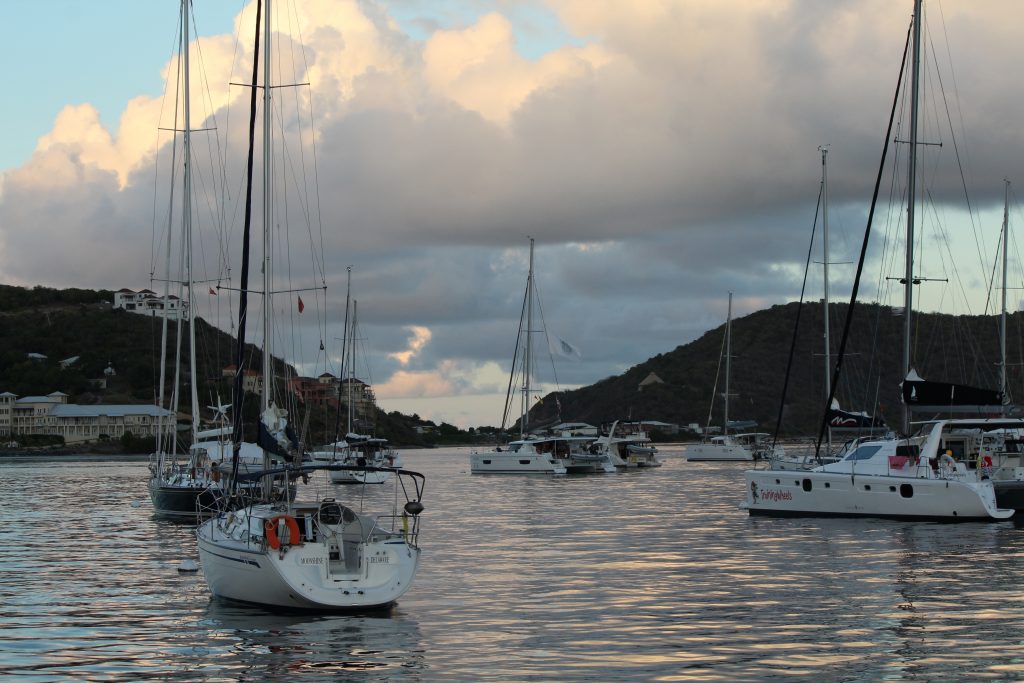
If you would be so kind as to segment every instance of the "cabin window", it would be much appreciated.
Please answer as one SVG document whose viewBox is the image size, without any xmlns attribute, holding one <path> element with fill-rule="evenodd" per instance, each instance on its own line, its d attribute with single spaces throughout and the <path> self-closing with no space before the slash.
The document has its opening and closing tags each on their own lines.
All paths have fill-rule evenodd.
<svg viewBox="0 0 1024 683">
<path fill-rule="evenodd" d="M 812 489 L 812 482 L 809 478 L 805 478 L 802 482 L 802 487 L 805 492 L 810 492 Z"/>
<path fill-rule="evenodd" d="M 530 460 L 528 459 L 522 459 L 517 462 L 522 465 L 528 465 L 530 462 Z"/>
<path fill-rule="evenodd" d="M 898 445 L 896 449 L 896 455 L 899 456 L 909 457 L 916 460 L 920 453 L 920 446 L 916 445 Z"/>
<path fill-rule="evenodd" d="M 486 465 L 489 465 L 493 462 L 490 460 L 483 460 L 482 463 Z"/>
<path fill-rule="evenodd" d="M 913 486 L 910 484 L 900 484 L 900 495 L 905 498 L 909 498 L 913 497 Z"/>
<path fill-rule="evenodd" d="M 849 461 L 868 460 L 878 452 L 883 447 L 880 445 L 865 445 L 859 447 L 848 455 L 846 456 L 845 460 Z"/>
</svg>

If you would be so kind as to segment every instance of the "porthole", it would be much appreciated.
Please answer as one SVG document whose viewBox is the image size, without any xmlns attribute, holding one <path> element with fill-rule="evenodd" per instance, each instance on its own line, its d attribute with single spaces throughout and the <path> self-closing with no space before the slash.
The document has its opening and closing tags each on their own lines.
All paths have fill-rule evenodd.
<svg viewBox="0 0 1024 683">
<path fill-rule="evenodd" d="M 780 479 L 776 479 L 775 482 L 776 485 L 780 485 L 781 483 Z"/>
<path fill-rule="evenodd" d="M 900 493 L 901 497 L 906 498 L 912 498 L 914 494 L 913 487 L 911 484 L 900 484 Z"/>
<path fill-rule="evenodd" d="M 890 492 L 894 492 L 896 491 L 896 487 L 894 486 L 890 486 L 889 488 Z"/>
<path fill-rule="evenodd" d="M 812 482 L 809 478 L 805 478 L 802 482 L 802 487 L 805 492 L 810 492 L 812 489 Z"/>
<path fill-rule="evenodd" d="M 869 491 L 871 490 L 871 486 L 868 484 L 864 485 L 864 491 Z"/>
<path fill-rule="evenodd" d="M 830 484 L 831 483 L 827 482 L 824 484 L 825 488 L 830 488 Z"/>
<path fill-rule="evenodd" d="M 521 459 L 517 462 L 522 465 L 526 465 L 530 464 L 530 460 L 528 459 Z"/>
<path fill-rule="evenodd" d="M 492 464 L 492 461 L 490 460 L 483 460 L 482 463 L 486 465 L 488 465 Z"/>
</svg>

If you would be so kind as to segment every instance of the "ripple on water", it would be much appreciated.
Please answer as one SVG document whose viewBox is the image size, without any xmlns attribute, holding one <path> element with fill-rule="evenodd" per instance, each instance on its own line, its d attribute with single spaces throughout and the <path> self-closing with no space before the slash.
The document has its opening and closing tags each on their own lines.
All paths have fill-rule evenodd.
<svg viewBox="0 0 1024 683">
<path fill-rule="evenodd" d="M 1024 676 L 1019 649 L 1024 613 L 1019 564 L 1024 552 L 1021 533 L 1012 523 L 944 525 L 879 521 L 751 518 L 739 510 L 743 465 L 687 462 L 672 456 L 661 469 L 603 476 L 513 477 L 469 475 L 464 450 L 403 453 L 406 465 L 429 476 L 422 532 L 423 558 L 414 588 L 392 609 L 373 615 L 282 615 L 210 600 L 200 574 L 177 573 L 180 560 L 197 557 L 192 527 L 156 521 L 149 515 L 145 463 L 46 461 L 1 463 L 0 475 L 7 497 L 0 534 L 0 673 L 26 679 L 136 680 L 141 678 L 225 680 L 324 679 L 485 681 L 833 679 L 837 680 L 1011 678 Z M 388 497 L 382 489 L 340 488 L 316 478 L 310 485 L 378 510 Z"/>
</svg>

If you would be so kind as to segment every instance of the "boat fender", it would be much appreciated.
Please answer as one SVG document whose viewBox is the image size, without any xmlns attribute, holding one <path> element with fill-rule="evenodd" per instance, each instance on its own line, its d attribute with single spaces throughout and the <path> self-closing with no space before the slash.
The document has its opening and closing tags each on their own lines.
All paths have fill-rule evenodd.
<svg viewBox="0 0 1024 683">
<path fill-rule="evenodd" d="M 264 531 L 268 546 L 275 550 L 279 549 L 282 543 L 278 533 L 279 524 L 286 526 L 288 530 L 288 545 L 297 545 L 301 543 L 299 528 L 296 520 L 293 516 L 287 515 L 279 515 L 264 521 Z"/>
</svg>

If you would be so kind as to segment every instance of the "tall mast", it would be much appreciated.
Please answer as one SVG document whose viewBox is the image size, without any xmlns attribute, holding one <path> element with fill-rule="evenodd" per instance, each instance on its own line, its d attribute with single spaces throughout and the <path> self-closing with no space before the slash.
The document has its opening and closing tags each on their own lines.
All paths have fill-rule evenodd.
<svg viewBox="0 0 1024 683">
<path fill-rule="evenodd" d="M 179 301 L 178 322 L 179 326 L 183 324 L 186 307 L 188 314 L 191 416 L 192 425 L 191 432 L 192 444 L 198 440 L 199 420 L 199 406 L 197 381 L 195 327 L 195 311 L 193 305 L 194 278 L 193 267 L 193 241 L 191 201 L 192 171 L 191 167 L 190 82 L 189 59 L 190 45 L 188 0 L 182 0 L 183 47 L 184 95 L 183 103 L 184 110 L 183 153 L 184 165 L 183 188 L 183 215 L 186 249 L 187 289 L 187 303 Z"/>
<path fill-rule="evenodd" d="M 907 378 L 911 369 L 912 312 L 914 277 L 914 262 L 913 249 L 915 218 L 916 164 L 917 160 L 920 65 L 920 52 L 922 16 L 922 0 L 915 0 L 914 5 L 911 102 L 910 123 L 910 151 L 908 169 L 908 193 L 906 255 L 904 282 L 904 315 L 905 319 L 903 361 L 903 376 Z M 903 430 L 906 435 L 910 433 L 910 407 L 904 404 L 903 411 Z"/>
<path fill-rule="evenodd" d="M 731 313 L 733 293 L 730 291 L 728 295 L 728 307 L 726 333 L 726 352 L 725 375 L 724 411 L 723 420 L 723 435 L 728 435 L 729 431 L 729 404 L 730 382 L 731 354 Z"/>
<path fill-rule="evenodd" d="M 825 382 L 824 386 L 826 397 L 831 393 L 830 343 L 829 312 L 830 283 L 829 272 L 829 242 L 828 217 L 827 147 L 819 147 L 822 157 L 822 182 L 823 230 L 823 291 L 824 367 Z"/>
<path fill-rule="evenodd" d="M 347 373 L 348 371 L 348 356 L 349 316 L 351 308 L 351 280 L 352 266 L 347 266 L 347 280 L 346 301 L 342 343 L 341 366 L 339 376 L 339 401 L 341 386 L 348 385 Z M 346 408 L 351 402 L 350 387 L 346 399 Z M 335 436 L 335 441 L 338 441 L 337 434 L 338 428 L 336 423 Z M 350 424 L 347 424 L 346 433 L 350 430 Z M 339 416 L 340 414 L 340 404 L 339 406 Z"/>
<path fill-rule="evenodd" d="M 352 300 L 352 320 L 349 332 L 349 339 L 348 343 L 349 351 L 349 357 L 348 361 L 349 371 L 347 386 L 347 433 L 351 433 L 353 428 L 353 412 L 352 393 L 355 376 L 354 370 L 355 358 L 355 332 L 357 324 L 357 301 Z"/>
<path fill-rule="evenodd" d="M 270 318 L 272 313 L 271 287 L 272 279 L 270 254 L 272 247 L 270 236 L 272 223 L 272 179 L 270 159 L 271 149 L 271 114 L 272 110 L 271 93 L 271 23 L 272 17 L 271 0 L 265 0 L 264 44 L 263 113 L 263 298 L 263 338 L 262 369 L 263 378 L 262 395 L 262 411 L 268 410 L 270 404 L 271 376 L 271 357 L 272 351 Z"/>
<path fill-rule="evenodd" d="M 828 216 L 827 145 L 820 147 L 822 158 L 822 181 L 823 233 L 823 309 L 824 351 L 824 388 L 826 399 L 832 395 L 831 390 L 830 324 L 829 315 L 830 283 L 829 270 L 830 260 Z M 831 432 L 829 429 L 828 434 L 829 447 L 831 445 Z M 826 411 L 832 407 L 826 406 Z"/>
<path fill-rule="evenodd" d="M 1008 210 L 1008 201 L 1010 181 L 1004 179 L 1004 209 L 1002 241 L 1003 245 L 1002 254 L 1002 284 L 1000 338 L 1000 355 L 1001 363 L 1000 390 L 1002 394 L 1002 413 L 1005 417 L 1008 405 L 1007 394 L 1007 362 L 1006 339 L 1007 326 L 1008 244 L 1009 233 Z"/>
<path fill-rule="evenodd" d="M 534 265 L 534 240 L 531 236 L 530 241 L 528 280 L 527 285 L 527 321 L 525 345 L 524 373 L 525 377 L 524 384 L 524 395 L 522 403 L 522 411 L 520 437 L 525 438 L 528 428 L 527 424 L 529 412 L 531 391 L 532 326 L 533 287 Z"/>
</svg>

